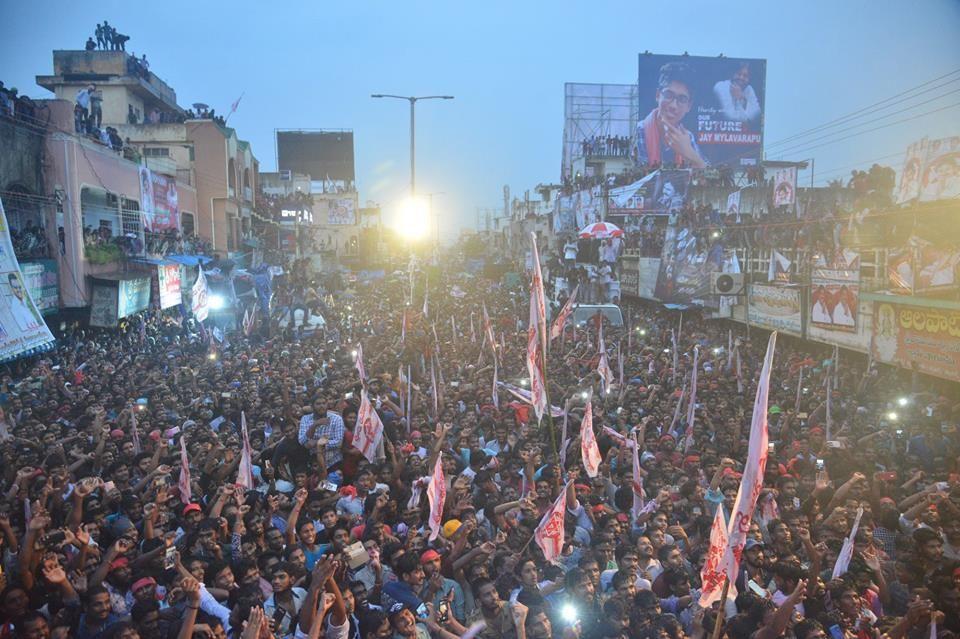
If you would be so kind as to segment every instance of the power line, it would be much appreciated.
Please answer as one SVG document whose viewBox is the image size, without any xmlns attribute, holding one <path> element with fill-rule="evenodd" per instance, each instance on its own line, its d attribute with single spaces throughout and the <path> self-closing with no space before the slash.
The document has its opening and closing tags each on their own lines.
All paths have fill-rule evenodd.
<svg viewBox="0 0 960 639">
<path fill-rule="evenodd" d="M 767 148 L 779 145 L 821 130 L 854 117 L 870 109 L 891 101 L 948 77 L 960 73 L 960 67 L 950 72 L 882 100 L 866 106 L 817 126 L 797 133 L 767 145 Z M 928 90 L 932 90 L 953 82 L 960 79 L 960 76 L 948 82 Z M 916 94 L 919 95 L 924 92 Z"/>
</svg>

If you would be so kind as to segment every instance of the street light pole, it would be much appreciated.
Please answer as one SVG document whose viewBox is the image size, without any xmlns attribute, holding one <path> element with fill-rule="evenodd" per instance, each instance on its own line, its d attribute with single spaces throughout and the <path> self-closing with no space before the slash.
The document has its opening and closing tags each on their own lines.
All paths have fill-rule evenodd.
<svg viewBox="0 0 960 639">
<path fill-rule="evenodd" d="M 416 192 L 415 185 L 416 174 L 415 167 L 415 105 L 417 101 L 435 99 L 450 100 L 454 99 L 454 96 L 444 95 L 418 96 L 404 96 L 388 94 L 372 94 L 370 98 L 387 98 L 407 100 L 410 106 L 410 192 L 411 198 L 415 196 Z"/>
</svg>

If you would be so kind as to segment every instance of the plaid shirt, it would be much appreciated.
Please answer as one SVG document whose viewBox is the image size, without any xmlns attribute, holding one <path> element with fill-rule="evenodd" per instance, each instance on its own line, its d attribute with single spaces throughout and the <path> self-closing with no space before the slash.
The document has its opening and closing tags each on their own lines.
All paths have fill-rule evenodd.
<svg viewBox="0 0 960 639">
<path fill-rule="evenodd" d="M 341 461 L 343 457 L 341 449 L 345 431 L 345 425 L 342 417 L 334 412 L 328 411 L 326 415 L 328 423 L 318 427 L 311 438 L 307 435 L 314 422 L 314 413 L 303 416 L 300 421 L 298 439 L 301 445 L 310 448 L 309 442 L 315 442 L 322 437 L 326 437 L 327 441 L 325 453 L 325 462 L 328 469 Z"/>
</svg>

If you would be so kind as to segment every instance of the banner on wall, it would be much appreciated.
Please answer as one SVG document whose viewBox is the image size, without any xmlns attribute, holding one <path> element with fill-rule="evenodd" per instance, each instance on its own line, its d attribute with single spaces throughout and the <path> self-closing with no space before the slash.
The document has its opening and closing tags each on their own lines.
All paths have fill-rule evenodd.
<svg viewBox="0 0 960 639">
<path fill-rule="evenodd" d="M 9 229 L 1 198 L 0 201 L 0 361 L 9 360 L 46 349 L 55 341 L 35 304 L 25 283 L 18 264 L 10 237 Z"/>
<path fill-rule="evenodd" d="M 20 265 L 21 273 L 31 298 L 42 315 L 58 312 L 59 308 L 59 287 L 57 263 L 51 259 L 38 259 Z"/>
<path fill-rule="evenodd" d="M 553 224 L 554 233 L 575 232 L 579 230 L 576 226 L 575 206 L 574 203 L 576 195 L 562 196 L 555 197 Z"/>
<path fill-rule="evenodd" d="M 576 230 L 581 229 L 590 224 L 600 222 L 602 217 L 603 195 L 603 191 L 601 186 L 597 186 L 590 189 L 580 191 L 574 195 L 574 215 L 576 223 Z"/>
<path fill-rule="evenodd" d="M 784 167 L 775 170 L 773 178 L 773 196 L 774 206 L 791 205 L 795 203 L 795 198 L 797 175 L 797 167 Z"/>
<path fill-rule="evenodd" d="M 766 61 L 761 59 L 743 59 L 673 55 L 639 54 L 637 109 L 638 122 L 633 135 L 632 155 L 638 164 L 656 164 L 675 165 L 684 168 L 702 168 L 709 165 L 755 166 L 762 157 Z M 690 142 L 681 146 L 682 151 L 676 151 L 666 138 L 675 134 Z"/>
<path fill-rule="evenodd" d="M 926 152 L 927 139 L 924 138 L 908 146 L 904 164 L 900 174 L 900 182 L 896 194 L 896 202 L 901 205 L 920 196 L 920 183 Z"/>
<path fill-rule="evenodd" d="M 919 266 L 916 273 L 915 292 L 924 292 L 939 291 L 957 286 L 957 270 L 960 263 L 960 250 L 941 248 L 930 246 L 920 248 L 917 262 Z"/>
<path fill-rule="evenodd" d="M 927 141 L 924 164 L 921 173 L 919 200 L 925 202 L 960 197 L 960 136 L 951 137 Z"/>
<path fill-rule="evenodd" d="M 118 291 L 117 314 L 118 320 L 149 308 L 151 288 L 151 282 L 150 278 L 137 278 L 135 279 L 127 279 L 118 281 Z"/>
<path fill-rule="evenodd" d="M 887 261 L 887 271 L 888 289 L 892 292 L 905 295 L 913 295 L 915 283 L 914 266 L 914 251 L 911 247 L 902 249 L 894 249 L 888 252 Z"/>
<path fill-rule="evenodd" d="M 178 203 L 178 196 L 175 179 L 152 171 L 147 166 L 141 166 L 139 170 L 141 219 L 145 232 L 159 233 L 171 230 L 179 230 L 180 226 Z"/>
<path fill-rule="evenodd" d="M 814 257 L 811 277 L 810 316 L 811 323 L 829 329 L 855 331 L 859 306 L 860 256 L 858 252 L 847 249 L 842 249 L 830 255 L 822 254 Z"/>
<path fill-rule="evenodd" d="M 328 224 L 333 225 L 356 225 L 356 218 L 355 201 L 351 198 L 336 199 L 326 200 L 328 209 L 327 218 Z"/>
<path fill-rule="evenodd" d="M 668 214 L 682 208 L 686 201 L 692 174 L 689 170 L 666 169 L 656 171 L 629 185 L 608 190 L 607 215 Z"/>
<path fill-rule="evenodd" d="M 911 306 L 885 302 L 875 302 L 872 348 L 874 360 L 911 370 L 915 365 L 919 372 L 955 381 L 960 381 L 960 311 Z"/>
<path fill-rule="evenodd" d="M 96 284 L 92 289 L 90 325 L 103 328 L 115 328 L 118 324 L 118 292 L 116 286 L 105 284 Z"/>
<path fill-rule="evenodd" d="M 666 303 L 685 304 L 695 304 L 716 309 L 719 305 L 718 297 L 711 294 L 711 273 L 723 271 L 724 251 L 721 242 L 715 242 L 711 247 L 699 246 L 696 236 L 690 227 L 669 226 L 666 230 L 654 297 Z"/>
<path fill-rule="evenodd" d="M 178 305 L 182 302 L 181 273 L 180 265 L 174 264 L 172 265 L 158 265 L 159 300 L 161 309 L 171 308 Z"/>
<path fill-rule="evenodd" d="M 751 284 L 749 288 L 748 315 L 750 324 L 798 335 L 802 335 L 802 313 L 801 292 L 800 288 L 757 284 Z"/>
</svg>

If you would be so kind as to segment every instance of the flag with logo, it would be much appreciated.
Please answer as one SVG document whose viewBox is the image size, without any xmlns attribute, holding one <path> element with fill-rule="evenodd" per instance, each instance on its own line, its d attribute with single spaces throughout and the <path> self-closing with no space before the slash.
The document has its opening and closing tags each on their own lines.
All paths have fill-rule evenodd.
<svg viewBox="0 0 960 639">
<path fill-rule="evenodd" d="M 561 335 L 567 321 L 573 312 L 578 292 L 579 285 L 577 285 L 561 309 L 551 326 L 549 338 L 552 340 Z"/>
<path fill-rule="evenodd" d="M 599 449 L 593 427 L 592 404 L 592 397 L 587 400 L 583 419 L 581 423 L 581 453 L 583 464 L 589 477 L 593 478 L 597 476 L 599 472 L 599 467 L 602 462 L 602 456 Z"/>
<path fill-rule="evenodd" d="M 708 608 L 715 602 L 721 600 L 725 574 L 721 564 L 723 556 L 728 544 L 728 533 L 722 505 L 716 509 L 716 513 L 710 530 L 709 545 L 704 565 L 701 570 L 702 589 L 699 604 L 703 608 Z M 730 580 L 728 596 L 736 596 L 735 580 Z"/>
<path fill-rule="evenodd" d="M 191 303 L 191 309 L 194 316 L 198 322 L 202 322 L 207 318 L 209 313 L 208 292 L 207 282 L 204 274 L 202 266 L 198 266 L 198 276 L 192 288 Z"/>
<path fill-rule="evenodd" d="M 534 540 L 541 549 L 545 559 L 549 562 L 555 562 L 561 557 L 565 538 L 565 525 L 564 520 L 566 512 L 567 486 L 564 486 L 559 495 L 550 508 L 543 516 L 534 533 Z"/>
<path fill-rule="evenodd" d="M 633 477 L 632 482 L 633 501 L 631 509 L 634 523 L 639 516 L 640 512 L 644 507 L 643 471 L 640 463 L 639 442 L 634 431 L 633 438 L 634 445 L 632 448 L 632 473 Z"/>
<path fill-rule="evenodd" d="M 854 547 L 854 542 L 860 523 L 863 513 L 863 508 L 859 507 L 856 514 L 854 522 L 849 535 L 844 540 L 832 572 L 831 580 L 836 580 L 846 573 L 853 555 Z"/>
<path fill-rule="evenodd" d="M 241 412 L 241 425 L 242 445 L 241 458 L 238 467 L 238 473 L 236 485 L 247 490 L 254 488 L 254 483 L 252 457 L 252 448 L 249 441 L 245 412 Z"/>
<path fill-rule="evenodd" d="M 728 534 L 729 540 L 720 566 L 731 582 L 735 582 L 739 573 L 739 567 L 748 529 L 762 488 L 768 453 L 769 434 L 768 429 L 768 404 L 772 363 L 776 344 L 777 332 L 773 331 L 770 336 L 758 383 L 753 410 L 746 463 L 728 526 Z"/>
<path fill-rule="evenodd" d="M 429 485 L 427 489 L 427 495 L 430 507 L 429 522 L 428 521 L 431 532 L 428 540 L 432 542 L 436 539 L 442 527 L 443 512 L 446 493 L 446 486 L 442 463 L 442 452 L 437 458 Z"/>
<path fill-rule="evenodd" d="M 547 410 L 547 403 L 545 382 L 540 365 L 540 342 L 538 338 L 537 297 L 535 287 L 531 287 L 530 298 L 530 310 L 529 317 L 526 361 L 528 372 L 530 378 L 531 400 L 538 422 L 542 419 Z"/>
<path fill-rule="evenodd" d="M 370 401 L 366 389 L 361 389 L 361 400 L 353 435 L 353 444 L 369 462 L 374 463 L 377 449 L 382 441 L 384 426 Z"/>
</svg>

